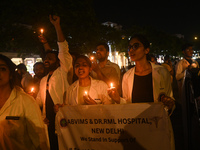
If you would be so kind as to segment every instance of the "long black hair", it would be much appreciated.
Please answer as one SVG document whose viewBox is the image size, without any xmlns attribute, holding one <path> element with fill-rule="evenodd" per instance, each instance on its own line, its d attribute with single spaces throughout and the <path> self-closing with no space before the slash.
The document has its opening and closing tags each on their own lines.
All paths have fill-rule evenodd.
<svg viewBox="0 0 200 150">
<path fill-rule="evenodd" d="M 10 72 L 10 86 L 12 90 L 16 84 L 16 72 L 15 74 L 16 65 L 11 61 L 12 60 L 7 57 L 7 56 L 0 54 L 0 60 L 4 61 L 8 67 Z"/>
</svg>

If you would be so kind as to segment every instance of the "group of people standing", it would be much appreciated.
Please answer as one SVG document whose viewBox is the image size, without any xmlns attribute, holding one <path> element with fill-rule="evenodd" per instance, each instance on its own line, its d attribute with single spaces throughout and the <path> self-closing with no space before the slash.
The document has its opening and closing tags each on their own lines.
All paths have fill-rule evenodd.
<svg viewBox="0 0 200 150">
<path fill-rule="evenodd" d="M 109 46 L 103 43 L 98 44 L 96 48 L 96 58 L 91 59 L 83 55 L 79 55 L 73 58 L 69 51 L 68 43 L 65 38 L 60 25 L 60 17 L 50 15 L 50 22 L 54 25 L 57 35 L 58 47 L 59 51 L 55 51 L 51 49 L 46 39 L 41 36 L 39 37 L 44 46 L 46 54 L 43 63 L 38 63 L 34 70 L 39 72 L 39 79 L 35 82 L 39 87 L 35 99 L 31 96 L 25 93 L 22 89 L 18 87 L 15 81 L 16 76 L 15 71 L 16 67 L 10 59 L 0 54 L 0 140 L 0 149 L 58 149 L 58 143 L 57 136 L 55 132 L 55 116 L 60 107 L 64 105 L 85 105 L 135 103 L 150 102 L 162 102 L 170 116 L 175 107 L 175 103 L 172 90 L 170 72 L 162 66 L 151 63 L 147 59 L 150 49 L 150 42 L 142 35 L 135 35 L 129 40 L 128 51 L 131 61 L 135 61 L 135 66 L 129 70 L 124 74 L 121 87 L 120 78 L 120 70 L 118 65 L 111 62 L 107 59 L 109 54 Z M 112 88 L 110 88 L 111 82 L 112 84 Z M 43 73 L 42 68 L 45 68 Z M 76 78 L 76 81 L 72 80 Z"/>
</svg>

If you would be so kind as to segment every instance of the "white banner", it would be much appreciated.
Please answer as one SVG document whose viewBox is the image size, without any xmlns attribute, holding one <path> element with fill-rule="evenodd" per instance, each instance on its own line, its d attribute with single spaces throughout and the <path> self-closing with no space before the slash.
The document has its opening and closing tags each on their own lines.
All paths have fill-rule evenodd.
<svg viewBox="0 0 200 150">
<path fill-rule="evenodd" d="M 58 136 L 59 146 L 59 150 L 112 150 L 110 149 L 117 150 L 127 149 L 140 150 L 171 150 L 171 135 L 172 131 L 168 116 L 161 103 L 136 103 L 138 104 L 110 105 L 85 105 L 69 106 L 65 106 L 58 111 L 56 118 L 56 125 Z"/>
</svg>

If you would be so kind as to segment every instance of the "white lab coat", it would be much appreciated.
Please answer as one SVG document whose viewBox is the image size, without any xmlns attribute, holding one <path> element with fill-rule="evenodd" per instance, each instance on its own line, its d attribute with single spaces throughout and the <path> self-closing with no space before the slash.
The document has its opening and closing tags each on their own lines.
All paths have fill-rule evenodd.
<svg viewBox="0 0 200 150">
<path fill-rule="evenodd" d="M 0 110 L 0 148 L 1 150 L 8 149 L 29 150 L 44 149 L 44 150 L 49 149 L 48 140 L 47 141 L 47 136 L 45 133 L 45 128 L 40 109 L 39 109 L 38 105 L 35 101 L 34 98 L 24 92 L 21 88 L 18 87 L 13 89 L 10 95 L 10 96 L 6 102 Z M 6 117 L 12 117 L 10 116 L 18 117 L 18 119 L 6 119 Z"/>
<path fill-rule="evenodd" d="M 175 68 L 176 72 L 176 77 L 177 81 L 181 81 L 181 83 L 185 75 L 185 71 L 186 69 L 190 64 L 185 58 L 181 60 L 177 63 Z M 198 62 L 192 59 L 193 63 L 194 63 L 198 66 L 196 67 L 199 68 L 199 66 Z"/>
<path fill-rule="evenodd" d="M 153 90 L 154 102 L 159 102 L 159 97 L 161 93 L 172 98 L 173 98 L 173 94 L 171 84 L 171 79 L 170 74 L 167 69 L 160 65 L 156 65 L 152 63 L 151 62 L 152 70 Z M 121 102 L 119 103 L 131 103 L 132 101 L 132 91 L 134 83 L 134 79 L 135 67 L 132 68 L 124 74 L 122 84 L 122 92 L 123 98 L 120 99 Z"/>
<path fill-rule="evenodd" d="M 67 75 L 68 71 L 72 68 L 72 58 L 70 54 L 69 55 L 69 50 L 67 41 L 63 41 L 65 42 L 58 42 L 59 50 L 58 59 L 59 57 L 60 63 L 60 67 L 57 68 L 53 73 L 49 81 L 49 92 L 54 104 L 62 104 L 64 99 L 66 98 L 66 90 L 69 86 L 69 84 L 67 80 Z M 43 106 L 43 116 L 45 119 L 46 115 L 46 110 L 45 106 L 46 96 L 46 89 L 47 81 L 49 74 L 42 78 L 42 79 L 40 83 L 40 89 L 36 98 L 36 100 L 40 106 Z"/>
<path fill-rule="evenodd" d="M 183 81 L 184 78 L 186 73 L 186 70 L 190 64 L 184 57 L 183 59 L 178 62 L 175 67 L 176 73 L 176 78 L 178 86 L 179 92 L 179 96 L 181 97 Z M 192 59 L 193 63 L 194 63 L 198 66 L 196 67 L 199 68 L 199 66 L 198 62 Z"/>
<path fill-rule="evenodd" d="M 91 85 L 88 94 L 91 98 L 97 102 L 97 104 L 110 104 L 114 103 L 110 97 L 108 95 L 107 91 L 108 87 L 106 83 L 100 80 L 96 80 L 90 77 L 91 81 Z M 64 102 L 64 104 L 69 105 L 77 105 L 78 103 L 79 81 L 80 80 L 77 80 L 68 88 L 66 94 L 66 98 Z"/>
<path fill-rule="evenodd" d="M 173 93 L 171 85 L 171 79 L 169 71 L 167 69 L 160 65 L 158 65 L 151 63 L 152 69 L 152 74 L 153 90 L 154 102 L 159 102 L 160 93 L 161 94 L 166 94 L 164 95 L 171 97 L 173 100 Z M 134 79 L 135 67 L 132 68 L 124 74 L 122 84 L 122 90 L 123 98 L 120 98 L 120 103 L 131 103 L 132 101 L 132 91 L 134 83 Z M 168 118 L 170 126 L 171 140 L 171 149 L 174 150 L 175 148 L 174 138 L 173 131 L 171 123 L 170 118 Z M 175 106 L 174 105 L 170 114 L 170 116 L 175 108 Z"/>
</svg>

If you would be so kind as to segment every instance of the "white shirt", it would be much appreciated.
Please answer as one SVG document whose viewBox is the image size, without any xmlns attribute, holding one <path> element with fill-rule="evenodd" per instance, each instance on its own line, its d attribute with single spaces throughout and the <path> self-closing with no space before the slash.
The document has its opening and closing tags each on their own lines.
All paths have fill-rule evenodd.
<svg viewBox="0 0 200 150">
<path fill-rule="evenodd" d="M 67 75 L 68 71 L 72 68 L 72 58 L 70 54 L 69 55 L 69 50 L 67 41 L 63 41 L 65 42 L 58 42 L 59 50 L 58 59 L 59 57 L 60 63 L 60 67 L 57 68 L 53 73 L 50 79 L 49 80 L 49 92 L 54 104 L 62 104 L 64 99 L 66 98 L 66 90 L 69 86 L 69 84 L 67 80 Z M 43 106 L 43 116 L 45 119 L 46 115 L 46 110 L 45 106 L 46 98 L 46 91 L 47 79 L 49 75 L 49 74 L 42 78 L 42 79 L 40 83 L 40 89 L 37 96 L 36 100 L 40 106 Z"/>
<path fill-rule="evenodd" d="M 182 81 L 185 76 L 185 71 L 188 67 L 190 64 L 185 58 L 181 60 L 177 63 L 175 68 L 176 72 L 176 79 L 181 82 L 182 82 Z M 192 60 L 197 66 L 198 69 L 199 67 L 199 66 L 198 62 L 192 59 Z"/>
<path fill-rule="evenodd" d="M 90 76 L 91 81 L 91 85 L 89 91 L 88 90 L 88 95 L 98 104 L 110 104 L 114 103 L 110 97 L 108 95 L 107 91 L 108 87 L 106 83 L 102 81 L 93 79 Z M 66 94 L 66 98 L 64 102 L 64 104 L 69 105 L 78 105 L 78 100 L 79 84 L 79 80 L 77 80 L 68 88 Z"/>
<path fill-rule="evenodd" d="M 171 84 L 171 79 L 169 71 L 167 69 L 160 65 L 156 65 L 152 63 L 151 62 L 152 70 L 152 74 L 153 90 L 154 102 L 159 102 L 159 97 L 161 93 L 165 94 L 165 95 L 170 97 L 173 98 L 173 94 Z M 123 98 L 120 99 L 120 103 L 131 103 L 132 101 L 132 91 L 134 83 L 134 81 L 135 67 L 133 67 L 124 74 L 122 84 L 122 92 Z"/>
<path fill-rule="evenodd" d="M 41 112 L 38 106 L 33 97 L 32 97 L 27 94 L 21 89 L 18 87 L 19 88 L 14 88 L 11 93 L 10 96 L 6 102 L 0 110 L 0 149 L 2 150 L 9 149 L 27 150 L 45 149 L 43 150 L 49 149 L 48 144 L 47 136 L 45 133 L 45 127 L 41 116 Z M 16 120 L 12 119 L 9 120 L 5 118 L 9 116 L 19 117 Z"/>
</svg>

